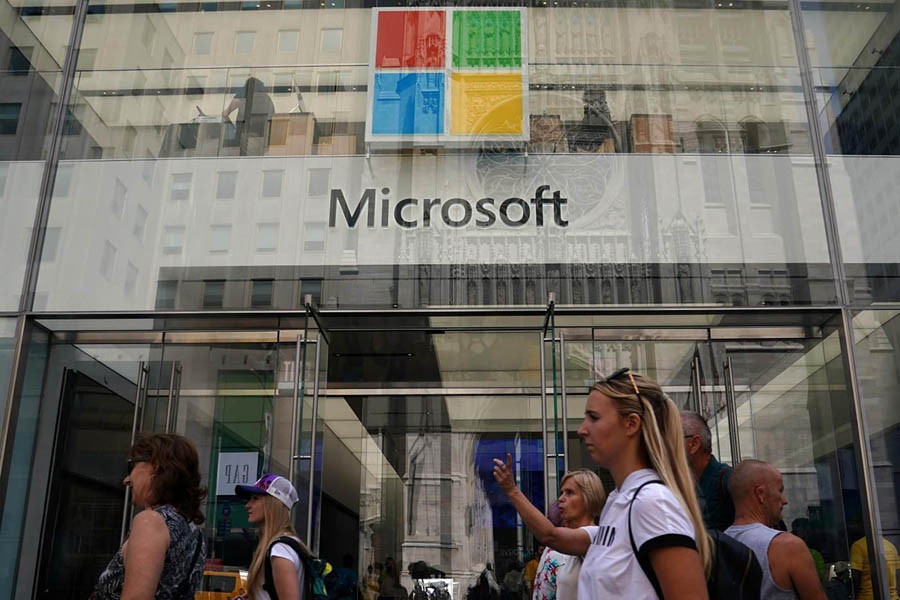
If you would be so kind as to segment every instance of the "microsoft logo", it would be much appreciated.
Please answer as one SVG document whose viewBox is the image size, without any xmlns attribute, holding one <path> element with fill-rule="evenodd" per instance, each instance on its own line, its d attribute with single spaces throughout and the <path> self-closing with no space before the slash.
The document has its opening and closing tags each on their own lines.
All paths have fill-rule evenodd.
<svg viewBox="0 0 900 600">
<path fill-rule="evenodd" d="M 394 142 L 413 141 L 447 143 L 473 141 L 521 141 L 528 139 L 527 82 L 527 66 L 525 58 L 525 11 L 521 8 L 489 8 L 403 9 L 384 8 L 373 10 L 373 16 L 366 142 Z"/>
</svg>

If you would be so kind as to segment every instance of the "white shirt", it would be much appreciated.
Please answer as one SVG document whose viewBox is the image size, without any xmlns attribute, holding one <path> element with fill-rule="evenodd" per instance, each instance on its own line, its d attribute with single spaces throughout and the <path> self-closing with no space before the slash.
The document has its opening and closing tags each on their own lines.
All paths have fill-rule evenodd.
<svg viewBox="0 0 900 600">
<path fill-rule="evenodd" d="M 610 494 L 601 514 L 599 524 L 591 538 L 591 544 L 581 568 L 578 586 L 578 600 L 607 600 L 611 598 L 650 599 L 658 597 L 632 549 L 629 537 L 628 509 L 635 490 L 644 482 L 659 479 L 658 473 L 650 469 L 643 469 L 630 474 L 619 488 Z M 686 513 L 669 489 L 664 484 L 650 484 L 642 488 L 634 503 L 631 515 L 631 531 L 640 555 L 656 548 L 678 546 L 696 547 L 694 527 Z"/>
<path fill-rule="evenodd" d="M 546 547 L 542 555 L 534 583 L 533 600 L 576 600 L 579 575 L 582 565 L 582 557 L 567 555 Z M 598 528 L 594 526 L 583 526 L 581 528 L 592 539 Z"/>
<path fill-rule="evenodd" d="M 301 599 L 304 595 L 304 570 L 301 566 L 300 556 L 288 545 L 280 542 L 272 546 L 271 555 L 273 561 L 277 558 L 290 560 L 297 572 L 299 589 Z M 270 595 L 259 585 L 254 592 L 253 597 L 259 600 L 271 600 Z"/>
</svg>

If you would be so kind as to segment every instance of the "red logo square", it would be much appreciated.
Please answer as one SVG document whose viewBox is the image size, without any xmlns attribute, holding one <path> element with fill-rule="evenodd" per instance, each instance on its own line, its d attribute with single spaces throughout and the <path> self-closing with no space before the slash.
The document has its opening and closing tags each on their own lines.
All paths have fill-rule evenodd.
<svg viewBox="0 0 900 600">
<path fill-rule="evenodd" d="M 416 68 L 439 68 L 445 65 L 446 16 L 444 11 L 380 11 L 378 15 L 375 63 L 376 68 L 391 69 Z"/>
</svg>

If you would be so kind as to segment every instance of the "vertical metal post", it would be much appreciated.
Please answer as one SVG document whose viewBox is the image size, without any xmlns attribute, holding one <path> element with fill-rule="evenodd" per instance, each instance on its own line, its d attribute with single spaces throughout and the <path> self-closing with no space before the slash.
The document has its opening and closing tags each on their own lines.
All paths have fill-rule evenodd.
<svg viewBox="0 0 900 600">
<path fill-rule="evenodd" d="M 702 400 L 701 396 L 702 392 L 702 384 L 700 374 L 700 362 L 699 357 L 695 352 L 691 367 L 692 403 L 691 409 L 705 418 L 707 416 L 702 414 Z"/>
<path fill-rule="evenodd" d="M 724 364 L 725 376 L 726 398 L 726 410 L 729 421 L 729 438 L 731 446 L 732 456 L 732 464 L 736 465 L 740 461 L 742 456 L 740 447 L 740 443 L 737 419 L 736 402 L 736 397 L 731 358 L 726 356 Z"/>
<path fill-rule="evenodd" d="M 165 433 L 171 433 L 174 429 L 174 421 L 177 420 L 178 396 L 180 393 L 180 384 L 181 368 L 180 363 L 174 361 L 172 365 L 167 400 L 165 423 L 164 429 Z"/>
<path fill-rule="evenodd" d="M 290 478 L 296 490 L 296 463 L 299 457 L 298 451 L 299 439 L 299 402 L 302 400 L 299 398 L 300 382 L 301 373 L 304 367 L 301 363 L 302 359 L 302 354 L 301 347 L 305 342 L 304 338 L 298 334 L 296 341 L 294 377 L 292 395 L 291 427 L 290 434 Z"/>
<path fill-rule="evenodd" d="M 137 383 L 137 388 L 135 394 L 135 405 L 133 415 L 133 421 L 130 441 L 130 445 L 134 444 L 142 417 L 143 408 L 146 398 L 147 388 L 149 384 L 149 365 L 144 361 L 140 361 Z M 123 514 L 120 535 L 120 546 L 124 543 L 129 519 L 131 499 L 131 487 L 127 486 L 125 490 L 125 497 L 123 507 Z"/>
<path fill-rule="evenodd" d="M 546 369 L 545 350 L 544 352 L 545 340 L 543 331 L 540 336 L 540 395 L 542 435 L 542 440 L 543 446 L 542 450 L 545 457 L 542 462 L 544 467 L 543 472 L 544 496 L 545 499 L 549 498 L 549 476 L 548 461 L 546 457 L 549 453 L 548 448 L 547 410 L 546 403 L 547 396 L 546 391 Z M 545 503 L 545 509 L 549 509 L 549 503 Z"/>
<path fill-rule="evenodd" d="M 311 423 L 310 452 L 310 471 L 308 491 L 307 540 L 310 544 L 314 552 L 318 552 L 318 534 L 313 540 L 313 517 L 314 515 L 313 506 L 315 486 L 315 480 L 314 476 L 315 470 L 316 444 L 318 412 L 319 388 L 320 379 L 319 374 L 321 355 L 321 345 L 318 339 L 313 342 L 315 345 L 315 366 L 313 388 Z"/>
<path fill-rule="evenodd" d="M 567 408 L 566 373 L 565 358 L 565 343 L 563 333 L 560 333 L 559 341 L 560 345 L 560 378 L 561 400 L 562 436 L 562 449 L 564 469 L 564 473 L 569 472 L 568 439 Z"/>
</svg>

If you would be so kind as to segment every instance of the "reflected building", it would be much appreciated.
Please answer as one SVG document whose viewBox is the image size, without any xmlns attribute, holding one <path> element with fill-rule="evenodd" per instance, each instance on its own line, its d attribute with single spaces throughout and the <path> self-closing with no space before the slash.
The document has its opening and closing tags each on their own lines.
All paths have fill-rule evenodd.
<svg viewBox="0 0 900 600">
<path fill-rule="evenodd" d="M 730 463 L 749 457 L 773 462 L 786 476 L 786 521 L 809 519 L 812 542 L 831 565 L 848 559 L 850 544 L 868 530 L 898 543 L 896 355 L 897 180 L 897 4 L 665 2 L 390 5 L 348 0 L 211 3 L 56 2 L 0 0 L 0 417 L 0 496 L 0 597 L 85 597 L 130 523 L 118 466 L 135 430 L 181 432 L 197 444 L 208 497 L 204 530 L 214 571 L 247 567 L 254 531 L 232 490 L 234 473 L 272 471 L 290 477 L 302 494 L 293 519 L 300 535 L 334 564 L 350 553 L 360 573 L 392 556 L 407 594 L 416 586 L 409 564 L 422 562 L 445 575 L 457 600 L 490 562 L 499 578 L 531 554 L 534 541 L 493 481 L 490 460 L 510 452 L 523 493 L 546 509 L 566 468 L 593 467 L 575 434 L 590 383 L 624 365 L 649 374 L 679 404 L 708 418 L 716 455 Z"/>
</svg>

